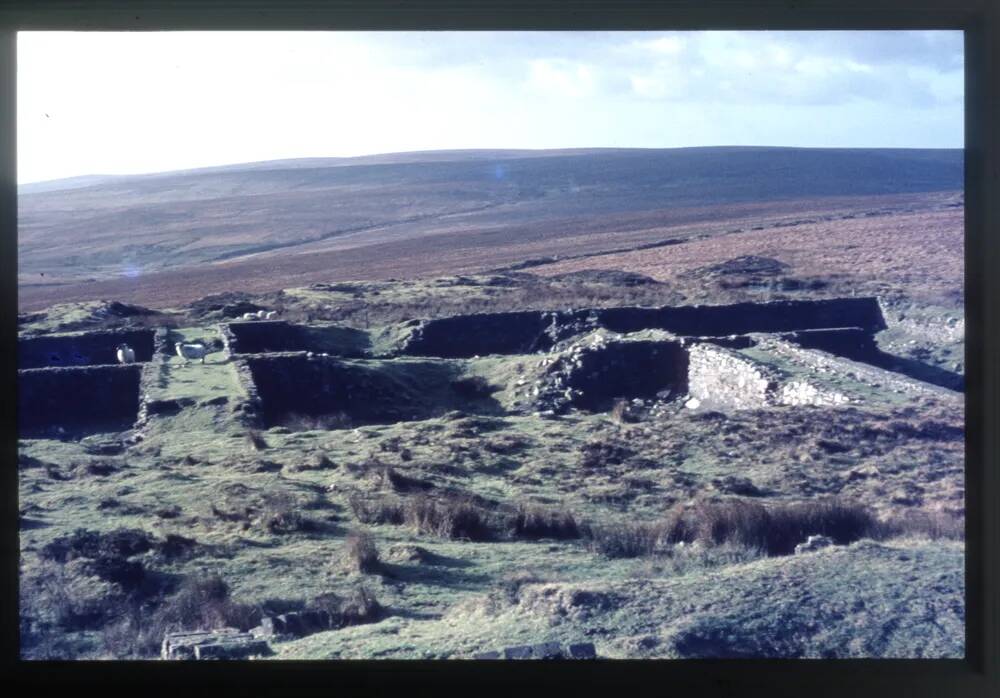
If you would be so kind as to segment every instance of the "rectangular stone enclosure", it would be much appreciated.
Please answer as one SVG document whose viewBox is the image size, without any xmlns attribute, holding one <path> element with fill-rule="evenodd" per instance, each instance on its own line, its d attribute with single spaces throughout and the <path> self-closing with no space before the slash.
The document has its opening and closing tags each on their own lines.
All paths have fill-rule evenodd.
<svg viewBox="0 0 1000 698">
<path fill-rule="evenodd" d="M 381 361 L 343 360 L 332 357 L 307 357 L 301 353 L 261 355 L 245 358 L 259 400 L 258 413 L 267 426 L 286 425 L 288 418 L 296 416 L 339 416 L 343 425 L 390 423 L 430 418 L 454 409 L 477 413 L 496 413 L 500 406 L 488 395 L 467 395 L 461 388 L 461 368 L 453 362 L 437 360 L 403 359 Z"/>
<path fill-rule="evenodd" d="M 118 344 L 127 344 L 134 350 L 136 362 L 149 362 L 154 354 L 154 339 L 155 331 L 151 329 L 144 330 L 94 332 L 79 334 L 54 335 L 24 338 L 18 340 L 18 369 L 104 365 L 113 365 L 118 363 L 116 353 Z"/>
<path fill-rule="evenodd" d="M 39 438 L 119 431 L 131 428 L 137 418 L 139 407 L 141 366 L 133 364 L 125 366 L 111 366 L 22 370 L 18 372 L 17 401 L 19 437 L 24 438 Z"/>
</svg>

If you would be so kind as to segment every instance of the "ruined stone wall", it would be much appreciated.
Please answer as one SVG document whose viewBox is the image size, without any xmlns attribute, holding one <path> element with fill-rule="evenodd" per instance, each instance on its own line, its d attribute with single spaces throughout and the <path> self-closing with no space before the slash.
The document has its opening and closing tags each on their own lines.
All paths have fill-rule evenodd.
<svg viewBox="0 0 1000 698">
<path fill-rule="evenodd" d="M 783 334 L 780 337 L 808 349 L 817 349 L 855 360 L 870 362 L 881 353 L 872 334 L 862 329 L 849 328 L 845 329 L 819 330 L 805 331 Z"/>
<path fill-rule="evenodd" d="M 309 351 L 347 357 L 360 357 L 365 355 L 370 347 L 369 335 L 363 330 L 333 325 L 309 326 L 292 324 L 284 321 L 251 321 L 226 324 L 223 340 L 232 354 L 251 354 L 280 352 Z"/>
<path fill-rule="evenodd" d="M 602 316 L 603 325 L 615 331 L 633 331 L 640 328 L 629 326 L 639 322 L 651 323 L 645 327 L 662 329 L 684 336 L 717 336 L 758 332 L 785 332 L 799 330 L 853 327 L 873 332 L 885 329 L 885 322 L 876 298 L 838 298 L 812 301 L 778 301 L 767 303 L 741 303 L 732 305 L 668 307 L 656 309 L 653 313 L 630 314 L 623 311 L 628 309 L 608 309 Z"/>
<path fill-rule="evenodd" d="M 134 349 L 137 362 L 145 362 L 150 360 L 154 352 L 154 330 L 145 329 L 128 331 L 98 331 L 79 334 L 50 335 L 18 339 L 18 367 L 23 369 L 117 364 L 116 348 L 118 344 L 125 343 Z"/>
<path fill-rule="evenodd" d="M 230 323 L 224 325 L 223 341 L 231 353 L 257 353 L 301 350 L 298 340 L 298 332 L 296 327 L 283 320 L 260 320 L 244 322 Z"/>
<path fill-rule="evenodd" d="M 530 353 L 547 350 L 556 343 L 571 336 L 601 328 L 620 333 L 628 333 L 651 329 L 665 330 L 679 336 L 716 337 L 762 332 L 767 333 L 830 328 L 859 328 L 869 335 L 886 327 L 877 298 L 838 298 L 813 301 L 778 301 L 767 303 L 744 303 L 729 305 L 646 308 L 636 307 L 600 308 L 564 311 L 531 311 L 475 314 L 424 321 L 414 328 L 401 353 L 427 356 L 466 357 L 477 355 Z"/>
<path fill-rule="evenodd" d="M 554 314 L 537 311 L 474 314 L 427 321 L 416 327 L 402 349 L 403 353 L 421 356 L 436 356 L 448 358 L 467 358 L 478 355 L 501 354 L 522 354 L 545 350 L 552 346 L 553 340 L 545 331 L 552 323 Z"/>
<path fill-rule="evenodd" d="M 785 382 L 775 393 L 774 398 L 775 404 L 795 406 L 809 405 L 816 406 L 833 406 L 847 404 L 851 400 L 846 396 L 837 392 L 820 388 L 815 385 L 803 380 Z"/>
<path fill-rule="evenodd" d="M 689 354 L 688 393 L 704 405 L 737 408 L 763 407 L 771 402 L 770 394 L 778 387 L 780 376 L 729 350 L 709 344 L 697 344 L 690 347 Z"/>
<path fill-rule="evenodd" d="M 262 415 L 263 403 L 258 390 L 250 367 L 245 360 L 233 360 L 237 381 L 245 397 L 233 405 L 234 412 L 238 415 L 238 419 L 249 427 L 258 427 L 263 425 L 263 419 Z"/>
<path fill-rule="evenodd" d="M 18 418 L 19 432 L 22 437 L 53 435 L 59 427 L 68 432 L 90 432 L 130 429 L 138 416 L 141 366 L 134 364 L 96 367 L 32 369 L 18 371 Z"/>
<path fill-rule="evenodd" d="M 474 401 L 462 399 L 450 386 L 458 374 L 458 367 L 451 362 L 410 360 L 406 361 L 354 361 L 296 353 L 260 355 L 245 360 L 260 399 L 262 420 L 269 425 L 278 424 L 290 414 L 317 416 L 343 414 L 356 423 L 388 423 L 428 418 L 458 407 L 475 408 Z"/>
<path fill-rule="evenodd" d="M 806 349 L 815 349 L 854 361 L 861 362 L 955 391 L 964 391 L 964 375 L 912 359 L 887 353 L 880 349 L 873 335 L 865 330 L 852 329 L 805 331 L 785 334 L 780 337 Z"/>
<path fill-rule="evenodd" d="M 216 326 L 216 327 L 222 342 L 224 351 L 230 356 L 238 352 L 238 338 L 232 331 L 230 323 L 222 323 Z"/>
<path fill-rule="evenodd" d="M 699 344 L 691 347 L 689 358 L 689 394 L 703 406 L 736 409 L 756 408 L 772 405 L 805 406 L 835 406 L 849 403 L 850 399 L 845 395 L 803 378 L 796 379 L 723 348 L 709 344 Z"/>
</svg>

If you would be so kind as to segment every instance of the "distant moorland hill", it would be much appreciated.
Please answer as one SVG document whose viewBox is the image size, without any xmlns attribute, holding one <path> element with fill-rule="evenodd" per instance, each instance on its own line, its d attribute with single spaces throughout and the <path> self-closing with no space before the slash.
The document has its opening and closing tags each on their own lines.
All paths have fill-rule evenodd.
<svg viewBox="0 0 1000 698">
<path fill-rule="evenodd" d="M 197 297 L 243 279 L 280 288 L 298 281 L 421 275 L 515 265 L 540 257 L 615 251 L 674 237 L 683 241 L 693 228 L 711 221 L 753 221 L 763 217 L 848 208 L 876 208 L 890 201 L 909 207 L 914 196 L 962 190 L 963 155 L 961 150 L 710 147 L 673 149 L 588 149 L 533 151 L 478 150 L 405 153 L 349 158 L 316 158 L 255 163 L 137 176 L 89 176 L 19 187 L 19 279 L 21 307 L 36 307 L 57 301 L 112 297 L 155 304 Z"/>
</svg>

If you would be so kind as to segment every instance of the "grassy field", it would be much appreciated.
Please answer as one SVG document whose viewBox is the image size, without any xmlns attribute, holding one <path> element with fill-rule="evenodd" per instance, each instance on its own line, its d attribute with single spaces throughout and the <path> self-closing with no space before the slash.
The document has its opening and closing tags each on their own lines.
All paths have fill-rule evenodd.
<svg viewBox="0 0 1000 698">
<path fill-rule="evenodd" d="M 163 632 L 172 628 L 255 625 L 265 615 L 338 603 L 346 627 L 271 642 L 275 658 L 456 658 L 524 643 L 591 641 L 603 657 L 959 657 L 963 655 L 964 406 L 960 395 L 938 390 L 906 392 L 859 374 L 828 377 L 857 400 L 841 408 L 777 407 L 726 412 L 687 409 L 679 395 L 637 413 L 572 410 L 561 416 L 539 416 L 518 394 L 517 380 L 535 377 L 539 356 L 513 354 L 449 360 L 449 376 L 477 377 L 493 387 L 490 404 L 440 401 L 434 386 L 416 391 L 437 407 L 414 421 L 296 416 L 269 428 L 249 429 L 235 407 L 247 396 L 229 355 L 217 351 L 202 365 L 162 355 L 151 399 L 179 402 L 181 409 L 151 418 L 140 441 L 115 447 L 122 435 L 98 434 L 79 440 L 20 440 L 22 650 L 27 657 L 143 657 L 157 655 Z M 117 317 L 98 304 L 56 307 L 23 321 L 25 334 L 143 322 L 173 326 L 171 340 L 214 340 L 221 313 L 242 303 L 279 308 L 287 319 L 335 320 L 367 331 L 373 352 L 389 351 L 408 317 L 516 307 L 528 296 L 542 306 L 578 298 L 600 305 L 653 304 L 677 297 L 675 288 L 625 273 L 558 278 L 513 274 L 403 282 L 371 282 L 300 288 L 263 296 L 231 294 L 154 316 Z M 892 317 L 879 342 L 905 348 L 933 347 L 942 366 L 961 351 L 955 309 L 929 305 Z M 388 356 L 362 364 L 406 382 L 434 361 Z M 831 534 L 838 545 L 809 554 L 791 555 L 788 545 L 813 533 Z"/>
</svg>

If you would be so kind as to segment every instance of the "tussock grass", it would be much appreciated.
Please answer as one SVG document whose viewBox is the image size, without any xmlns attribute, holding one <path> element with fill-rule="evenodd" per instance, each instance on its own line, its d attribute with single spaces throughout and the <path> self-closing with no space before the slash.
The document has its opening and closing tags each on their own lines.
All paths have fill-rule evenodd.
<svg viewBox="0 0 1000 698">
<path fill-rule="evenodd" d="M 538 505 L 528 504 L 521 504 L 511 518 L 510 523 L 511 534 L 515 537 L 522 538 L 537 538 L 576 539 L 581 537 L 581 531 L 576 519 L 570 511 L 562 508 L 549 508 Z"/>
<path fill-rule="evenodd" d="M 910 536 L 920 538 L 958 540 L 965 540 L 965 529 L 964 520 L 940 511 L 931 511 L 920 509 L 910 509 L 904 513 L 890 517 L 882 523 L 882 538 L 906 537 Z"/>
<path fill-rule="evenodd" d="M 353 571 L 365 574 L 375 574 L 382 570 L 378 551 L 373 538 L 367 531 L 357 530 L 349 533 L 345 540 L 342 558 L 347 567 Z"/>
<path fill-rule="evenodd" d="M 401 525 L 405 520 L 402 500 L 395 497 L 371 497 L 356 491 L 351 493 L 348 497 L 348 505 L 355 518 L 362 523 L 371 525 L 388 524 Z"/>
<path fill-rule="evenodd" d="M 811 535 L 825 535 L 841 546 L 865 538 L 883 540 L 910 535 L 938 538 L 959 539 L 964 534 L 961 522 L 943 513 L 913 512 L 882 521 L 867 507 L 833 498 L 815 501 L 786 503 L 767 506 L 755 501 L 733 498 L 717 501 L 700 501 L 687 508 L 676 507 L 654 522 L 619 522 L 585 528 L 591 549 L 610 558 L 648 556 L 665 549 L 668 544 L 699 543 L 705 546 L 733 545 L 758 550 L 769 556 L 788 555 Z"/>
<path fill-rule="evenodd" d="M 306 610 L 313 611 L 323 611 L 329 614 L 333 626 L 337 628 L 373 622 L 382 615 L 383 609 L 373 593 L 367 587 L 360 585 L 346 596 L 330 593 L 322 594 L 311 599 L 306 605 Z"/>
<path fill-rule="evenodd" d="M 277 534 L 284 534 L 303 531 L 311 531 L 317 528 L 316 522 L 302 514 L 300 503 L 293 497 L 281 494 L 267 496 L 264 503 L 264 508 L 260 516 L 260 521 L 269 532 Z"/>
<path fill-rule="evenodd" d="M 161 601 L 152 613 L 144 612 L 142 606 L 135 604 L 130 607 L 119 621 L 104 628 L 101 635 L 105 649 L 114 656 L 120 658 L 157 656 L 165 633 L 183 630 L 209 630 L 231 626 L 246 631 L 260 622 L 262 610 L 257 606 L 231 600 L 229 585 L 219 575 L 203 575 L 188 578 L 181 585 L 175 594 Z"/>
<path fill-rule="evenodd" d="M 489 540 L 495 537 L 495 532 L 492 528 L 487 513 L 468 497 L 454 496 L 433 499 L 425 495 L 419 495 L 406 501 L 404 508 L 404 521 L 420 532 L 450 539 L 467 539 L 477 541 Z"/>
</svg>

